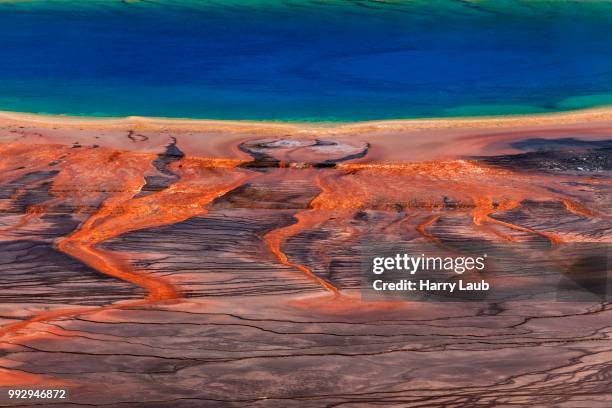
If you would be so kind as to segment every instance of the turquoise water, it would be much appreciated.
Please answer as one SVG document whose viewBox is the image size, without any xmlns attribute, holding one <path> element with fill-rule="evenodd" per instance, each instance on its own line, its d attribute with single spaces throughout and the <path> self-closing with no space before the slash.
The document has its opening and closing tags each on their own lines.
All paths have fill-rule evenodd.
<svg viewBox="0 0 612 408">
<path fill-rule="evenodd" d="M 56 1 L 0 2 L 0 110 L 58 114 L 112 116 L 142 115 L 146 116 L 295 121 L 348 121 L 403 118 L 551 112 L 612 104 L 612 5 L 606 2 L 548 1 L 237 1 Z"/>
</svg>

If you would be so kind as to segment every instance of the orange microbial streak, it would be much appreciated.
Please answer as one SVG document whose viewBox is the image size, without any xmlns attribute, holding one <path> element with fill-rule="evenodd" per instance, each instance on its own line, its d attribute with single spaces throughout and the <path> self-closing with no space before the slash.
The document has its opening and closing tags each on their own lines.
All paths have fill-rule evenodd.
<svg viewBox="0 0 612 408">
<path fill-rule="evenodd" d="M 338 289 L 331 283 L 317 276 L 311 269 L 304 265 L 292 262 L 288 258 L 281 248 L 282 244 L 289 238 L 298 234 L 303 231 L 311 229 L 327 220 L 329 218 L 326 213 L 319 211 L 320 207 L 318 201 L 326 192 L 326 187 L 321 184 L 321 177 L 319 173 L 316 178 L 318 186 L 321 188 L 321 193 L 308 205 L 311 209 L 299 212 L 293 216 L 297 219 L 297 222 L 286 227 L 273 230 L 265 235 L 263 238 L 267 246 L 281 264 L 294 268 L 302 272 L 305 276 L 333 294 L 338 294 Z"/>
<path fill-rule="evenodd" d="M 519 206 L 521 202 L 514 200 L 509 200 L 495 207 L 493 205 L 492 200 L 475 199 L 476 207 L 473 212 L 473 216 L 474 224 L 480 225 L 484 222 L 495 224 L 511 229 L 541 236 L 549 240 L 553 247 L 562 243 L 562 239 L 553 234 L 539 231 L 507 222 L 502 221 L 490 216 L 494 212 L 501 212 L 513 209 Z M 507 238 L 507 240 L 512 241 L 511 237 Z"/>
<path fill-rule="evenodd" d="M 111 201 L 85 222 L 79 230 L 58 243 L 59 249 L 108 275 L 133 283 L 147 290 L 149 300 L 170 300 L 179 297 L 178 289 L 162 278 L 153 277 L 145 273 L 133 270 L 110 252 L 97 249 L 95 245 L 128 232 L 146 228 L 177 223 L 197 215 L 202 215 L 206 213 L 204 206 L 244 182 L 250 175 L 246 172 L 235 170 L 240 161 L 186 158 L 175 163 L 173 170 L 180 178 L 178 182 L 159 192 L 139 198 L 133 198 L 123 201 Z"/>
<path fill-rule="evenodd" d="M 437 238 L 427 230 L 427 228 L 434 224 L 440 219 L 440 215 L 434 215 L 430 217 L 425 221 L 417 226 L 416 229 L 419 233 L 421 235 L 429 239 L 434 242 L 439 243 L 441 241 Z"/>
<path fill-rule="evenodd" d="M 0 387 L 22 387 L 40 385 L 44 387 L 55 386 L 66 386 L 68 382 L 58 380 L 50 377 L 12 370 L 0 369 Z M 1 359 L 0 363 L 2 363 Z"/>
<path fill-rule="evenodd" d="M 538 182 L 547 183 L 536 176 L 525 176 L 473 162 L 462 160 L 454 160 L 428 163 L 377 165 L 373 164 L 361 165 L 342 165 L 338 167 L 356 170 L 360 173 L 367 172 L 370 179 L 377 176 L 377 182 L 372 181 L 370 190 L 375 194 L 377 189 L 387 202 L 408 200 L 408 206 L 414 205 L 418 208 L 443 208 L 444 204 L 440 199 L 442 195 L 456 198 L 458 208 L 472 208 L 472 219 L 475 226 L 482 227 L 486 224 L 493 224 L 514 230 L 542 236 L 549 240 L 553 246 L 562 243 L 562 239 L 554 234 L 540 231 L 496 219 L 491 214 L 508 211 L 520 206 L 523 200 L 532 197 L 558 200 L 559 198 L 538 186 Z M 415 228 L 420 234 L 432 240 L 437 239 L 426 229 L 441 219 L 441 215 L 434 215 Z M 590 213 L 589 210 L 565 198 L 563 202 L 570 212 L 584 216 Z M 499 231 L 486 228 L 506 240 L 513 241 L 512 237 Z M 396 186 L 406 186 L 401 189 Z"/>
<path fill-rule="evenodd" d="M 572 200 L 568 199 L 561 199 L 564 205 L 567 210 L 576 215 L 587 218 L 590 218 L 596 215 L 591 210 L 580 204 Z"/>
<path fill-rule="evenodd" d="M 31 188 L 42 185 L 46 180 L 36 180 L 23 183 L 19 182 L 20 178 L 37 171 L 48 171 L 54 169 L 48 165 L 55 157 L 59 157 L 66 152 L 67 148 L 61 146 L 51 145 L 43 145 L 32 148 L 32 146 L 19 144 L 7 144 L 5 145 L 0 145 L 0 184 L 11 183 L 15 184 L 16 188 L 9 199 L 0 200 L 0 211 L 5 212 L 13 212 L 10 207 L 11 203 L 15 200 L 22 194 L 27 192 Z M 40 206 L 34 206 L 27 209 L 15 224 L 6 227 L 0 228 L 0 234 L 5 235 L 24 227 L 32 219 L 38 216 L 41 210 Z"/>
<path fill-rule="evenodd" d="M 154 302 L 175 300 L 181 296 L 179 288 L 165 277 L 152 275 L 133 267 L 120 254 L 100 248 L 101 243 L 132 231 L 177 223 L 194 216 L 206 214 L 206 206 L 216 198 L 239 186 L 258 174 L 238 167 L 242 162 L 238 160 L 185 157 L 173 162 L 168 169 L 177 176 L 177 181 L 161 191 L 137 197 L 145 182 L 144 175 L 151 171 L 156 155 L 107 149 L 71 149 L 64 146 L 0 145 L 3 159 L 0 163 L 0 182 L 8 183 L 36 170 L 51 170 L 50 163 L 54 162 L 52 169 L 57 172 L 50 191 L 55 198 L 28 211 L 13 229 L 23 226 L 31 218 L 46 211 L 48 206 L 63 205 L 73 209 L 73 215 L 89 215 L 77 231 L 57 241 L 58 249 L 107 275 L 132 283 L 148 291 L 145 299 L 97 308 L 84 307 L 38 313 L 30 319 L 0 328 L 0 335 L 7 336 L 26 331 L 29 325 L 105 309 L 142 305 Z M 569 212 L 584 217 L 593 215 L 590 210 L 570 199 L 543 188 L 550 180 L 541 175 L 520 174 L 467 160 L 443 160 L 417 163 L 395 163 L 339 164 L 334 168 L 312 170 L 320 192 L 310 203 L 308 209 L 295 214 L 296 223 L 269 232 L 263 238 L 270 251 L 280 263 L 297 270 L 307 278 L 334 295 L 339 295 L 339 287 L 316 275 L 308 266 L 291 261 L 281 247 L 292 237 L 332 221 L 337 226 L 347 225 L 356 212 L 371 210 L 397 213 L 397 209 L 415 214 L 414 220 L 422 219 L 418 212 L 428 215 L 424 221 L 414 226 L 414 232 L 434 242 L 442 242 L 429 230 L 444 217 L 445 211 L 455 211 L 466 216 L 475 227 L 489 230 L 506 240 L 513 240 L 508 229 L 546 237 L 555 246 L 563 241 L 559 236 L 497 219 L 492 215 L 519 207 L 525 199 L 561 201 Z M 349 227 L 350 236 L 361 232 L 357 228 Z M 280 172 L 273 177 L 282 177 L 284 173 Z"/>
<path fill-rule="evenodd" d="M 334 285 L 319 277 L 307 266 L 292 262 L 288 258 L 281 248 L 282 243 L 291 237 L 296 235 L 301 232 L 312 228 L 318 224 L 324 218 L 319 218 L 317 213 L 312 211 L 304 211 L 295 215 L 297 222 L 287 227 L 271 231 L 264 236 L 264 241 L 270 250 L 278 260 L 282 264 L 296 269 L 302 272 L 308 278 L 327 290 L 335 294 L 338 293 L 338 290 Z"/>
<path fill-rule="evenodd" d="M 449 198 L 456 202 L 455 209 L 469 216 L 470 211 L 473 224 L 477 227 L 489 230 L 508 241 L 514 240 L 511 235 L 487 226 L 492 225 L 545 237 L 554 245 L 560 244 L 563 239 L 551 233 L 540 231 L 496 219 L 491 215 L 518 208 L 526 198 L 559 200 L 563 198 L 539 186 L 549 184 L 549 179 L 536 175 L 525 175 L 467 160 L 448 160 L 416 163 L 350 163 L 338 164 L 335 169 L 319 170 L 315 179 L 321 193 L 310 202 L 310 208 L 295 215 L 297 223 L 268 233 L 264 238 L 271 251 L 281 263 L 297 269 L 329 291 L 336 293 L 338 289 L 325 280 L 318 277 L 306 266 L 291 262 L 281 248 L 283 242 L 295 235 L 333 220 L 337 224 L 348 221 L 357 211 L 370 209 L 387 211 L 394 210 L 398 207 L 415 212 L 436 210 L 438 214 L 431 215 L 423 222 L 415 226 L 415 230 L 422 236 L 436 243 L 442 242 L 428 230 L 441 219 L 446 208 L 445 198 Z M 562 201 L 571 213 L 585 216 L 591 215 L 590 210 L 564 197 Z"/>
<path fill-rule="evenodd" d="M 475 227 L 488 230 L 505 240 L 512 241 L 514 237 L 487 225 L 492 225 L 545 237 L 554 245 L 561 243 L 561 238 L 551 233 L 536 230 L 496 219 L 492 214 L 517 208 L 523 200 L 530 197 L 552 199 L 559 199 L 535 183 L 533 179 L 505 170 L 494 168 L 467 160 L 450 160 L 444 161 L 413 163 L 394 163 L 338 164 L 336 168 L 319 170 L 316 181 L 321 193 L 311 201 L 308 210 L 296 213 L 297 223 L 270 232 L 263 237 L 269 249 L 282 264 L 295 268 L 324 288 L 335 293 L 339 289 L 317 276 L 306 266 L 290 261 L 282 249 L 283 243 L 293 236 L 331 221 L 338 224 L 343 220 L 346 225 L 357 211 L 369 210 L 394 211 L 400 209 L 417 213 L 421 211 L 436 212 L 414 227 L 419 235 L 435 243 L 442 243 L 429 229 L 443 218 L 445 212 L 451 208 L 470 217 Z M 585 213 L 574 205 L 570 211 Z M 449 202 L 453 202 L 453 207 L 447 207 Z"/>
<path fill-rule="evenodd" d="M 141 287 L 147 291 L 146 299 L 94 308 L 83 307 L 41 312 L 27 320 L 7 325 L 0 329 L 0 336 L 12 336 L 24 331 L 29 325 L 108 309 L 141 306 L 153 302 L 174 300 L 182 296 L 179 288 L 166 278 L 152 275 L 134 268 L 117 254 L 95 247 L 103 242 L 131 231 L 176 223 L 207 212 L 205 206 L 218 197 L 238 186 L 252 176 L 249 172 L 236 168 L 242 161 L 226 159 L 184 158 L 174 163 L 171 169 L 179 178 L 176 183 L 163 190 L 140 198 L 135 197 L 144 184 L 144 173 L 150 169 L 150 161 L 154 156 L 147 154 L 105 151 L 97 151 L 87 154 L 76 154 L 69 158 L 53 182 L 52 192 L 63 200 L 84 205 L 106 196 L 99 209 L 84 222 L 78 230 L 57 242 L 58 249 L 105 274 Z M 94 172 L 88 171 L 93 165 L 105 165 Z"/>
</svg>

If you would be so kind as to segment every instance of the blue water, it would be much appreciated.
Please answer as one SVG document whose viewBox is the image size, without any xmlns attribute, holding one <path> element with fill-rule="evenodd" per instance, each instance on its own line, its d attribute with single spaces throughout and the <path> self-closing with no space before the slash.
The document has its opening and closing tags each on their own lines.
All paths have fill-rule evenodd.
<svg viewBox="0 0 612 408">
<path fill-rule="evenodd" d="M 132 115 L 224 119 L 335 121 L 547 112 L 612 104 L 612 5 L 606 2 L 496 1 L 473 2 L 450 0 L 381 2 L 377 1 L 189 1 L 131 2 L 90 0 L 78 2 L 57 0 L 0 3 L 0 110 L 79 115 L 118 116 Z"/>
</svg>

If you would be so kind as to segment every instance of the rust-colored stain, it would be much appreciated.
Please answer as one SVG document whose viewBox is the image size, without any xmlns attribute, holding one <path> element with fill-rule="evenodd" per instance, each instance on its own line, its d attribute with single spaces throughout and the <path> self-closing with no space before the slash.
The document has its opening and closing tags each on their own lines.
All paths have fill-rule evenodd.
<svg viewBox="0 0 612 408">
<path fill-rule="evenodd" d="M 364 302 L 333 275 L 320 273 L 334 261 L 332 251 L 353 246 L 367 227 L 444 247 L 448 244 L 441 232 L 452 218 L 462 236 L 482 235 L 493 241 L 513 243 L 527 238 L 547 240 L 552 248 L 571 242 L 609 240 L 610 236 L 589 236 L 583 231 L 564 231 L 521 211 L 529 211 L 525 203 L 547 203 L 575 219 L 591 222 L 608 220 L 603 202 L 580 199 L 587 196 L 582 186 L 608 186 L 604 178 L 567 171 L 557 174 L 492 164 L 476 158 L 454 157 L 446 151 L 438 158 L 403 162 L 387 160 L 378 148 L 383 142 L 373 137 L 374 143 L 336 141 L 333 134 L 285 136 L 285 129 L 233 135 L 232 144 L 216 146 L 210 156 L 203 155 L 192 138 L 184 146 L 197 152 L 165 157 L 142 140 L 143 148 L 129 150 L 116 146 L 89 147 L 84 143 L 78 148 L 60 143 L 27 143 L 20 141 L 0 143 L 0 184 L 6 193 L 0 204 L 0 213 L 7 216 L 0 227 L 2 239 L 35 236 L 50 214 L 64 214 L 77 225 L 54 240 L 55 249 L 103 275 L 142 289 L 143 297 L 95 306 L 53 306 L 16 312 L 0 329 L 3 345 L 14 347 L 61 332 L 60 327 L 41 331 L 47 324 L 95 315 L 106 319 L 107 313 L 186 304 L 191 287 L 174 276 L 147 269 L 146 264 L 131 262 L 130 254 L 110 249 L 109 242 L 134 232 L 170 226 L 198 217 L 208 217 L 212 205 L 234 193 L 245 224 L 264 213 L 271 220 L 277 212 L 293 222 L 277 222 L 256 237 L 264 252 L 252 248 L 259 258 L 286 267 L 267 270 L 271 282 L 297 281 L 309 287 L 307 295 L 283 295 L 283 306 L 320 316 L 339 316 L 354 319 L 415 312 L 418 306 L 404 302 Z M 0 371 L 0 385 L 51 384 L 48 377 L 22 372 L 5 363 Z M 300 251 L 304 259 L 316 259 L 318 264 L 296 260 L 288 242 L 302 242 L 300 235 L 320 231 L 330 235 Z M 163 185 L 153 188 L 147 184 L 152 177 L 165 178 Z M 370 213 L 385 213 L 387 224 L 381 225 Z M 284 208 L 275 201 L 294 200 L 297 204 Z M 251 259 L 252 254 L 232 253 L 233 258 Z M 217 277 L 225 272 L 221 267 L 210 272 Z M 291 279 L 278 271 L 292 269 Z M 283 186 L 292 190 L 281 198 Z M 357 133 L 359 138 L 367 138 L 366 130 Z M 235 278 L 228 286 L 242 283 Z M 483 147 L 491 140 L 482 138 Z M 147 242 L 140 243 L 146 253 Z M 367 148 L 374 146 L 370 157 Z"/>
</svg>

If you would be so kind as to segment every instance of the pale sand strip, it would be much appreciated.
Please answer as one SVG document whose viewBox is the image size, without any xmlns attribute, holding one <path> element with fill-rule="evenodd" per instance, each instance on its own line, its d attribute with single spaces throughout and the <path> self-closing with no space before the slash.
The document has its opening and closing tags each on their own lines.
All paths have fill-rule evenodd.
<svg viewBox="0 0 612 408">
<path fill-rule="evenodd" d="M 512 141 L 530 138 L 555 138 L 576 137 L 586 139 L 610 139 L 612 134 L 612 107 L 547 114 L 485 117 L 392 120 L 349 123 L 297 123 L 209 120 L 135 117 L 107 118 L 41 115 L 0 111 L 0 143 L 71 144 L 77 142 L 85 147 L 95 145 L 116 149 L 147 152 L 160 152 L 172 137 L 177 137 L 180 148 L 188 155 L 207 157 L 249 159 L 247 155 L 238 149 L 240 142 L 247 140 L 276 138 L 310 138 L 347 139 L 369 143 L 371 147 L 368 156 L 355 162 L 408 162 L 459 158 L 481 155 L 517 153 L 510 146 Z"/>
<path fill-rule="evenodd" d="M 282 122 L 260 121 L 221 120 L 178 118 L 167 118 L 132 116 L 120 118 L 115 118 L 80 116 L 48 115 L 4 111 L 0 111 L 0 124 L 5 121 L 16 122 L 26 122 L 32 124 L 52 126 L 81 127 L 97 126 L 122 127 L 128 125 L 158 126 L 162 127 L 173 126 L 193 128 L 230 127 L 269 129 L 305 129 L 309 130 L 326 129 L 334 129 L 338 131 L 350 131 L 356 129 L 376 127 L 411 129 L 437 129 L 487 127 L 506 127 L 552 125 L 562 125 L 587 122 L 593 122 L 612 121 L 612 106 L 580 110 L 541 114 L 442 118 L 408 119 L 351 122 Z"/>
</svg>

